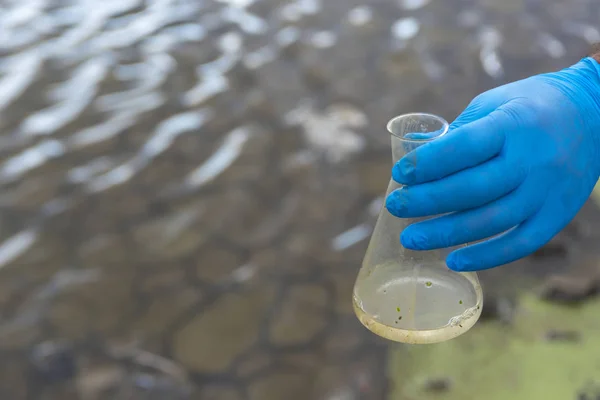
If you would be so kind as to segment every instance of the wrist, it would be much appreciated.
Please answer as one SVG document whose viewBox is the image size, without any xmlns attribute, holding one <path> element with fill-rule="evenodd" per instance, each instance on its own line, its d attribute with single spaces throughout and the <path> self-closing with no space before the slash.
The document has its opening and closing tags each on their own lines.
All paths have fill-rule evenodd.
<svg viewBox="0 0 600 400">
<path fill-rule="evenodd" d="M 577 97 L 581 98 L 581 105 L 589 132 L 595 145 L 596 151 L 600 152 L 600 117 L 600 43 L 593 47 L 592 51 L 589 56 L 583 59 L 572 67 L 566 70 L 574 70 L 576 84 L 580 92 Z M 600 175 L 600 165 L 598 165 L 598 170 L 596 180 Z M 600 162 L 600 153 L 598 153 L 596 159 Z"/>
<path fill-rule="evenodd" d="M 595 60 L 596 62 L 600 64 L 600 43 L 598 43 L 593 46 L 591 51 L 589 55 L 589 57 Z"/>
<path fill-rule="evenodd" d="M 583 130 L 592 136 L 598 155 L 597 159 L 600 161 L 600 122 L 600 63 L 592 55 L 581 60 L 577 63 L 556 73 L 544 74 L 547 83 L 555 87 L 567 100 L 572 107 L 571 111 L 575 113 L 582 125 Z"/>
<path fill-rule="evenodd" d="M 567 94 L 574 103 L 586 108 L 590 115 L 595 117 L 596 122 L 600 123 L 600 62 L 591 56 L 581 60 L 576 64 L 558 73 L 557 76 L 563 76 L 560 80 L 564 80 Z M 599 59 L 600 53 L 597 53 Z"/>
</svg>

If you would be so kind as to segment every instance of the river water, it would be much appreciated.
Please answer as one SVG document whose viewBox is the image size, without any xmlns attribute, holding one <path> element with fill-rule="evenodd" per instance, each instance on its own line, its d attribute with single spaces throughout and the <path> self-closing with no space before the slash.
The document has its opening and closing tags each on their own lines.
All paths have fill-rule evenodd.
<svg viewBox="0 0 600 400">
<path fill-rule="evenodd" d="M 581 0 L 372 0 L 368 1 L 278 0 L 76 0 L 1 0 L 0 4 L 0 397 L 8 399 L 383 399 L 387 390 L 386 345 L 358 325 L 351 308 L 351 289 L 389 177 L 390 151 L 384 123 L 397 114 L 413 111 L 435 112 L 451 120 L 482 90 L 529 75 L 567 66 L 586 54 L 591 44 L 600 41 L 600 3 Z"/>
</svg>

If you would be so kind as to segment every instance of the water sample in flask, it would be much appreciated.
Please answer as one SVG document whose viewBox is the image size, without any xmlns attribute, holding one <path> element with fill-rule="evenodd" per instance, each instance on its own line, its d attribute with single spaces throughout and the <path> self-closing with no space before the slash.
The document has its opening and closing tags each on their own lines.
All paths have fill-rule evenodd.
<svg viewBox="0 0 600 400">
<path fill-rule="evenodd" d="M 405 227 L 425 218 L 396 218 L 383 206 L 380 213 L 354 287 L 353 304 L 356 315 L 363 325 L 374 333 L 387 339 L 404 343 L 423 344 L 440 342 L 454 338 L 469 330 L 480 317 L 483 300 L 481 287 L 476 272 L 454 272 L 447 267 L 445 261 L 448 250 L 415 251 L 404 248 L 398 239 Z M 391 135 L 392 153 L 394 163 L 411 151 L 446 134 L 448 130 L 448 123 L 438 116 L 420 113 L 397 116 L 386 125 Z M 385 196 L 402 186 L 391 179 Z"/>
</svg>

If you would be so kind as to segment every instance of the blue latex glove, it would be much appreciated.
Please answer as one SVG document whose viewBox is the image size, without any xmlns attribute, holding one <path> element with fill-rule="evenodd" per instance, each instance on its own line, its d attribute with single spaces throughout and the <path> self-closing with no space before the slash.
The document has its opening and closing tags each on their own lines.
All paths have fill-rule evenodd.
<svg viewBox="0 0 600 400">
<path fill-rule="evenodd" d="M 593 58 L 585 58 L 575 65 L 559 72 L 535 76 L 490 90 L 475 98 L 451 126 L 447 134 L 410 152 L 392 168 L 393 179 L 406 186 L 391 193 L 386 200 L 386 208 L 397 217 L 417 217 L 446 214 L 408 226 L 401 234 L 401 243 L 408 249 L 423 250 L 453 246 L 495 237 L 457 250 L 448 255 L 447 264 L 450 269 L 458 271 L 482 270 L 511 262 L 530 254 L 545 244 L 570 222 L 589 196 L 600 174 L 600 66 Z"/>
</svg>

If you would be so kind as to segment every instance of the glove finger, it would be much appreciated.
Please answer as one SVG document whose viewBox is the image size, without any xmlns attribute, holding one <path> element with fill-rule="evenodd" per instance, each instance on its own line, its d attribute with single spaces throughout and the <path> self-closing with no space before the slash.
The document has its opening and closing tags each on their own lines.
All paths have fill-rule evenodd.
<svg viewBox="0 0 600 400">
<path fill-rule="evenodd" d="M 529 255 L 550 241 L 575 215 L 579 207 L 570 212 L 561 206 L 561 202 L 557 200 L 557 196 L 553 196 L 555 200 L 549 201 L 535 214 L 513 229 L 497 237 L 452 252 L 447 259 L 447 264 L 450 269 L 457 271 L 469 271 L 484 270 L 509 263 Z"/>
<path fill-rule="evenodd" d="M 497 88 L 481 94 L 474 98 L 458 117 L 448 126 L 448 132 L 458 128 L 464 125 L 484 117 L 493 111 L 502 104 L 504 98 L 494 94 L 499 89 Z M 444 129 L 430 132 L 412 132 L 405 135 L 404 139 L 419 141 L 431 140 L 441 135 Z M 417 148 L 424 143 L 404 142 L 402 145 L 405 153 L 408 153 Z"/>
<path fill-rule="evenodd" d="M 484 239 L 504 232 L 525 221 L 539 209 L 544 199 L 543 195 L 535 185 L 526 181 L 516 189 L 505 196 L 481 207 L 450 214 L 420 222 L 409 226 L 401 233 L 401 241 L 404 247 L 415 250 L 427 250 L 455 246 Z"/>
<path fill-rule="evenodd" d="M 460 127 L 449 133 L 430 142 L 424 144 L 404 156 L 392 169 L 392 176 L 398 183 L 408 185 L 418 184 L 442 178 L 467 168 L 475 166 L 496 156 L 502 149 L 505 137 L 504 132 L 509 129 L 512 121 L 508 115 L 502 111 L 495 111 L 485 117 Z"/>
<path fill-rule="evenodd" d="M 522 183 L 525 177 L 525 170 L 511 167 L 503 157 L 497 157 L 485 163 L 459 172 L 442 179 L 435 181 L 413 186 L 404 186 L 390 193 L 386 200 L 386 207 L 390 213 L 398 217 L 405 218 L 421 217 L 464 210 L 481 206 L 499 198 L 514 190 Z"/>
</svg>

